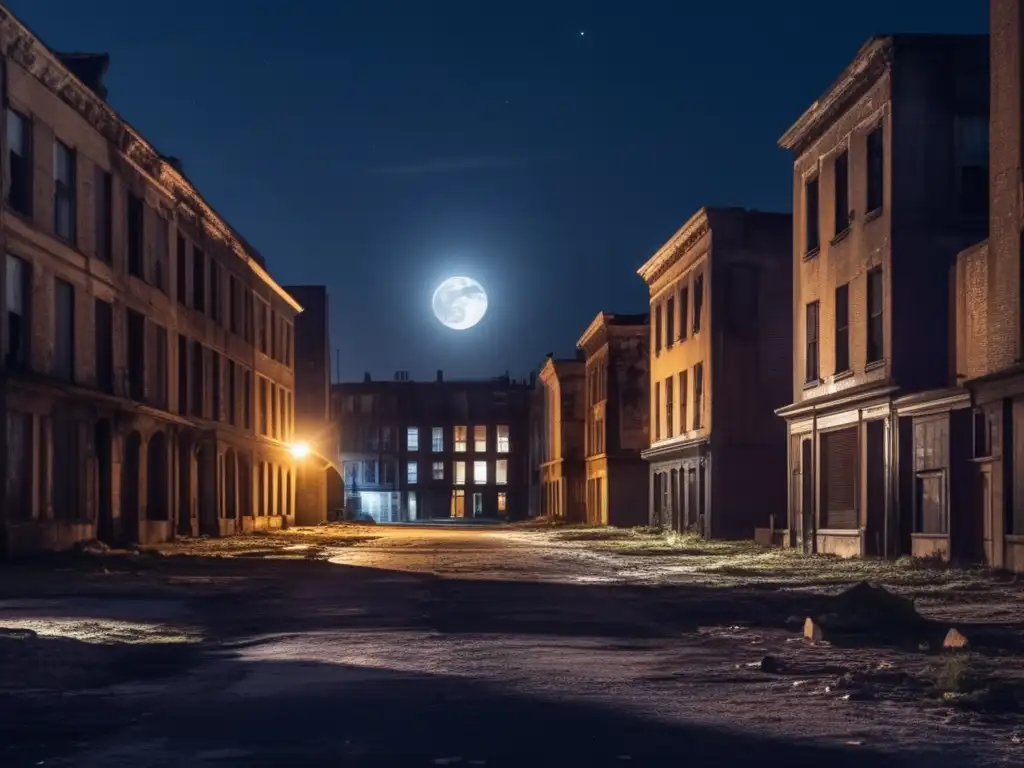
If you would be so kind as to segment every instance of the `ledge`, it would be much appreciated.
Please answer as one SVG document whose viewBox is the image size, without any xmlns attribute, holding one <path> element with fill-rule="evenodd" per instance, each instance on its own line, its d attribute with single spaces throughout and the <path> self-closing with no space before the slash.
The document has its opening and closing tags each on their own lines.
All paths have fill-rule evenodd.
<svg viewBox="0 0 1024 768">
<path fill-rule="evenodd" d="M 806 251 L 802 257 L 802 261 L 809 261 L 813 259 L 819 255 L 820 251 L 820 246 Z"/>
<path fill-rule="evenodd" d="M 865 224 L 875 220 L 881 217 L 883 213 L 884 207 L 878 207 L 866 213 L 863 220 Z"/>
<path fill-rule="evenodd" d="M 836 245 L 846 239 L 850 234 L 852 230 L 852 225 L 848 222 L 843 230 L 836 233 L 830 241 L 830 245 Z"/>
<path fill-rule="evenodd" d="M 847 368 L 833 374 L 832 378 L 833 382 L 840 381 L 852 377 L 854 374 L 854 370 L 851 368 Z"/>
</svg>

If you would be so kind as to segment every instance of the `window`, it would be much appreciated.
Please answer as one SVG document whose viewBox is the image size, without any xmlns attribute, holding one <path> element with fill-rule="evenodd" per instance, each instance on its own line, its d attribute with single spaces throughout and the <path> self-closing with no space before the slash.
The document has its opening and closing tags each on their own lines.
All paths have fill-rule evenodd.
<svg viewBox="0 0 1024 768">
<path fill-rule="evenodd" d="M 221 356 L 219 352 L 211 349 L 211 366 L 212 402 L 212 419 L 218 421 L 222 420 L 222 391 L 221 368 Z"/>
<path fill-rule="evenodd" d="M 867 135 L 867 194 L 866 207 L 868 213 L 879 210 L 883 207 L 884 199 L 884 141 L 883 124 L 879 124 Z"/>
<path fill-rule="evenodd" d="M 818 342 L 819 330 L 818 324 L 819 312 L 819 302 L 815 301 L 807 304 L 805 311 L 805 383 L 816 383 L 819 379 Z"/>
<path fill-rule="evenodd" d="M 694 367 L 694 401 L 693 428 L 696 430 L 702 428 L 703 424 L 702 418 L 704 398 L 703 399 L 704 391 L 703 362 L 697 362 Z"/>
<path fill-rule="evenodd" d="M 270 310 L 268 305 L 260 300 L 257 306 L 257 322 L 260 351 L 264 354 L 269 354 L 269 316 Z"/>
<path fill-rule="evenodd" d="M 176 296 L 178 303 L 184 306 L 188 306 L 187 291 L 187 258 L 186 254 L 187 242 L 183 235 L 179 232 L 177 236 L 176 259 Z"/>
<path fill-rule="evenodd" d="M 679 329 L 680 327 L 679 338 L 682 340 L 687 338 L 689 318 L 688 316 L 689 306 L 689 290 L 688 285 L 684 284 L 680 289 L 679 298 Z"/>
<path fill-rule="evenodd" d="M 487 483 L 487 461 L 474 461 L 473 472 L 474 483 L 479 485 Z"/>
<path fill-rule="evenodd" d="M 418 463 L 414 461 L 407 463 L 406 470 L 406 479 L 408 484 L 417 484 L 418 480 Z"/>
<path fill-rule="evenodd" d="M 679 414 L 680 432 L 681 434 L 687 431 L 688 381 L 688 371 L 684 370 L 678 374 L 679 382 Z"/>
<path fill-rule="evenodd" d="M 506 485 L 508 481 L 508 461 L 505 459 L 500 459 L 495 462 L 495 483 L 498 485 Z"/>
<path fill-rule="evenodd" d="M 168 272 L 167 268 L 169 231 L 167 222 L 154 210 L 147 207 L 148 214 L 152 223 L 154 232 L 153 241 L 153 251 L 152 284 L 162 292 L 167 293 Z"/>
<path fill-rule="evenodd" d="M 252 399 L 253 393 L 252 372 L 246 368 L 243 374 L 243 427 L 248 430 L 252 428 Z"/>
<path fill-rule="evenodd" d="M 235 275 L 229 273 L 228 280 L 228 307 L 229 327 L 231 332 L 235 334 L 241 334 L 242 316 L 242 307 L 240 299 L 239 282 Z"/>
<path fill-rule="evenodd" d="M 145 398 L 145 317 L 136 311 L 128 310 L 126 314 L 126 320 L 128 384 L 128 390 L 130 398 L 138 402 L 143 402 Z"/>
<path fill-rule="evenodd" d="M 5 483 L 6 510 L 9 519 L 30 519 L 32 515 L 32 472 L 33 454 L 32 415 L 9 410 L 6 417 L 7 459 L 7 469 Z"/>
<path fill-rule="evenodd" d="M 188 405 L 188 339 L 183 335 L 178 333 L 178 413 L 184 415 L 189 412 Z"/>
<path fill-rule="evenodd" d="M 497 425 L 496 430 L 496 449 L 498 453 L 506 454 L 510 452 L 510 434 L 508 425 Z"/>
<path fill-rule="evenodd" d="M 945 498 L 945 472 L 940 470 L 932 472 L 918 474 L 916 478 L 916 498 L 917 518 L 915 528 L 917 533 L 932 534 L 944 534 L 948 532 L 947 510 Z"/>
<path fill-rule="evenodd" d="M 66 380 L 74 380 L 74 354 L 75 350 L 74 333 L 75 328 L 74 307 L 74 288 L 72 284 L 60 279 L 55 279 L 54 308 L 55 335 L 54 344 L 53 372 L 56 377 Z"/>
<path fill-rule="evenodd" d="M 154 384 L 152 396 L 153 402 L 161 408 L 166 409 L 168 404 L 168 369 L 167 365 L 168 349 L 168 339 L 166 327 L 154 326 L 155 330 L 154 339 L 154 363 L 153 368 Z"/>
<path fill-rule="evenodd" d="M 465 514 L 464 506 L 465 498 L 465 492 L 461 489 L 457 489 L 452 491 L 450 510 L 451 517 L 456 518 L 463 518 Z"/>
<path fill-rule="evenodd" d="M 192 415 L 199 418 L 204 418 L 206 414 L 205 405 L 205 379 L 204 350 L 202 344 L 197 341 L 192 341 L 192 375 L 191 379 L 192 389 L 191 403 Z M 262 393 L 262 404 L 264 408 L 262 419 L 263 434 L 266 434 L 266 390 L 264 385 Z M 267 380 L 261 379 L 261 384 L 265 385 Z"/>
<path fill-rule="evenodd" d="M 417 498 L 415 492 L 407 492 L 407 503 L 408 519 L 412 521 L 417 519 Z"/>
<path fill-rule="evenodd" d="M 666 428 L 666 438 L 672 438 L 674 431 L 674 414 L 673 407 L 674 393 L 673 388 L 674 380 L 671 375 L 664 380 L 665 392 L 665 406 Z"/>
<path fill-rule="evenodd" d="M 409 427 L 407 430 L 407 451 L 418 451 L 418 427 Z"/>
<path fill-rule="evenodd" d="M 881 268 L 874 268 L 868 272 L 867 298 L 868 302 L 868 328 L 867 363 L 883 360 L 884 348 L 883 299 L 883 278 Z"/>
<path fill-rule="evenodd" d="M 75 164 L 75 152 L 58 140 L 54 140 L 54 188 L 53 192 L 54 214 L 54 232 L 63 239 L 71 243 L 75 243 L 76 225 Z"/>
<path fill-rule="evenodd" d="M 839 373 L 849 370 L 850 366 L 849 343 L 849 287 L 848 284 L 836 287 L 835 296 L 835 372 Z"/>
<path fill-rule="evenodd" d="M 8 162 L 9 184 L 7 201 L 11 209 L 27 217 L 32 216 L 32 178 L 33 168 L 32 157 L 31 124 L 28 119 L 9 109 L 7 115 Z"/>
<path fill-rule="evenodd" d="M 114 370 L 113 309 L 111 304 L 97 298 L 94 303 L 94 347 L 96 378 L 96 385 L 99 390 L 109 394 L 113 394 Z"/>
<path fill-rule="evenodd" d="M 487 452 L 487 429 L 486 425 L 474 425 L 474 452 Z"/>
<path fill-rule="evenodd" d="M 112 259 L 113 229 L 112 204 L 112 175 L 100 166 L 95 166 L 95 255 L 102 260 L 109 263 Z"/>
<path fill-rule="evenodd" d="M 432 462 L 432 479 L 437 480 L 444 480 L 444 463 L 439 461 Z"/>
<path fill-rule="evenodd" d="M 842 234 L 850 225 L 849 189 L 848 168 L 848 154 L 845 150 L 837 156 L 834 162 L 834 183 L 835 215 L 834 232 L 836 236 Z"/>
<path fill-rule="evenodd" d="M 29 361 L 30 319 L 30 271 L 26 262 L 10 254 L 6 255 L 6 265 L 7 345 L 5 358 L 7 368 L 26 368 Z"/>
<path fill-rule="evenodd" d="M 192 259 L 192 280 L 193 308 L 201 312 L 205 312 L 206 300 L 206 273 L 205 256 L 204 251 L 197 247 L 193 246 Z"/>
<path fill-rule="evenodd" d="M 694 277 L 693 298 L 693 320 L 692 318 L 693 333 L 698 333 L 701 329 L 701 325 L 703 302 L 703 274 L 699 274 Z"/>
<path fill-rule="evenodd" d="M 673 346 L 675 339 L 675 300 L 674 296 L 670 296 L 667 300 L 666 305 L 666 317 L 665 321 L 666 331 L 665 345 L 667 349 Z"/>
<path fill-rule="evenodd" d="M 210 292 L 210 316 L 216 324 L 223 324 L 221 300 L 221 265 L 211 258 L 210 265 L 210 282 L 209 286 Z"/>
<path fill-rule="evenodd" d="M 237 426 L 237 363 L 233 360 L 229 359 L 227 363 L 227 415 L 229 424 L 233 426 Z"/>
<path fill-rule="evenodd" d="M 661 438 L 661 418 L 660 395 L 660 383 L 655 381 L 654 388 L 654 440 L 658 442 Z"/>
<path fill-rule="evenodd" d="M 655 317 L 654 338 L 655 356 L 659 355 L 662 349 L 663 329 L 662 307 L 660 303 L 655 306 Z"/>
<path fill-rule="evenodd" d="M 467 426 L 454 426 L 454 452 L 467 452 Z"/>
<path fill-rule="evenodd" d="M 455 485 L 465 485 L 466 481 L 466 461 L 456 461 L 454 464 L 454 479 L 453 481 Z"/>
<path fill-rule="evenodd" d="M 506 512 L 507 508 L 507 494 L 504 492 L 499 492 L 497 496 L 497 505 L 498 511 L 502 513 Z"/>
<path fill-rule="evenodd" d="M 127 208 L 128 270 L 130 275 L 144 279 L 144 204 L 141 198 L 129 192 L 127 198 Z"/>
<path fill-rule="evenodd" d="M 243 306 L 244 310 L 243 323 L 243 333 L 244 340 L 248 343 L 252 343 L 253 339 L 254 305 L 254 298 L 252 293 L 247 287 L 243 285 Z"/>
<path fill-rule="evenodd" d="M 805 232 L 805 254 L 811 255 L 819 250 L 820 245 L 819 196 L 819 178 L 815 176 L 805 181 L 804 198 Z"/>
<path fill-rule="evenodd" d="M 444 449 L 444 444 L 443 427 L 434 427 L 432 430 L 432 452 L 442 452 Z"/>
<path fill-rule="evenodd" d="M 478 492 L 473 494 L 473 516 L 478 517 L 483 515 L 483 494 Z"/>
</svg>

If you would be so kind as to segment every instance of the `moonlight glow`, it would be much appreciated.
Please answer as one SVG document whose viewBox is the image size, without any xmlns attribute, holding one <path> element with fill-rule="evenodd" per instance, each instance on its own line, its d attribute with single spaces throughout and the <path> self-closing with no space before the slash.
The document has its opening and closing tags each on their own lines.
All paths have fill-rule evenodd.
<svg viewBox="0 0 1024 768">
<path fill-rule="evenodd" d="M 466 330 L 476 325 L 484 316 L 488 307 L 488 297 L 482 286 L 473 278 L 462 276 L 447 278 L 438 286 L 433 295 L 432 306 L 434 314 L 441 323 L 454 330 Z"/>
</svg>

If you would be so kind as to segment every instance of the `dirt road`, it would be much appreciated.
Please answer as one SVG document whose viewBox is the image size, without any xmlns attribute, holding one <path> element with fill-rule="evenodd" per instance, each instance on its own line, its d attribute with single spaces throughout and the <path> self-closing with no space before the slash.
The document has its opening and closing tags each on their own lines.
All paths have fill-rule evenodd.
<svg viewBox="0 0 1024 768">
<path fill-rule="evenodd" d="M 963 766 L 1024 763 L 1017 714 L 1004 708 L 997 716 L 956 707 L 915 685 L 937 658 L 920 650 L 863 643 L 842 647 L 806 644 L 794 624 L 822 584 L 777 573 L 769 580 L 736 575 L 738 553 L 716 581 L 692 563 L 708 554 L 642 540 L 504 529 L 388 528 L 381 526 L 184 543 L 155 556 L 119 556 L 7 568 L 0 584 L 0 764 L 61 766 L 510 765 L 836 765 Z M 978 605 L 983 590 L 966 588 L 951 575 L 948 584 L 920 586 L 931 606 Z M 987 584 L 984 594 L 998 592 L 1008 633 L 1019 632 L 1017 587 Z M 1001 662 L 1012 675 L 1021 658 L 1005 652 Z"/>
</svg>

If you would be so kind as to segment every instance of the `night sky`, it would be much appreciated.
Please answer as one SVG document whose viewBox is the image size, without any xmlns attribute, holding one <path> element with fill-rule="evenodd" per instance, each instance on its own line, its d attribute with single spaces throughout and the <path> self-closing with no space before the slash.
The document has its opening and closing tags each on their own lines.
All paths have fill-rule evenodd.
<svg viewBox="0 0 1024 768">
<path fill-rule="evenodd" d="M 340 349 L 342 378 L 387 377 L 407 369 L 413 378 L 432 378 L 439 367 L 452 376 L 526 375 L 549 352 L 568 356 L 597 311 L 644 312 L 647 290 L 634 271 L 701 205 L 739 205 L 767 210 L 790 209 L 791 161 L 775 140 L 828 86 L 870 34 L 892 32 L 985 32 L 988 3 L 981 0 L 860 0 L 856 3 L 653 0 L 521 0 L 343 0 L 312 2 L 185 0 L 156 5 L 132 0 L 5 0 L 8 7 L 53 49 L 109 51 L 112 63 L 106 80 L 110 102 L 163 153 L 182 157 L 187 174 L 210 203 L 260 250 L 279 283 L 326 283 L 332 300 L 331 348 Z M 483 322 L 467 332 L 448 331 L 434 319 L 429 304 L 434 287 L 445 277 L 461 273 L 477 278 L 489 293 L 490 308 Z"/>
</svg>

